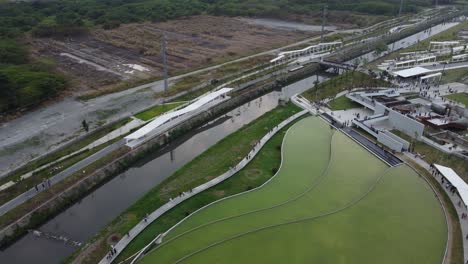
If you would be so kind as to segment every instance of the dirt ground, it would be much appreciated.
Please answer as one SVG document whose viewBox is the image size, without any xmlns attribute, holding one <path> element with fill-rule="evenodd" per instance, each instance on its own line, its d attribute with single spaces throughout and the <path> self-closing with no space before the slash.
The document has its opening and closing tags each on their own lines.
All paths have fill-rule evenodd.
<svg viewBox="0 0 468 264">
<path fill-rule="evenodd" d="M 98 29 L 85 36 L 63 39 L 38 38 L 29 40 L 36 55 L 40 57 L 52 58 L 56 63 L 59 70 L 72 77 L 75 91 L 85 91 L 95 89 L 124 80 L 140 79 L 162 75 L 161 42 L 162 32 L 166 32 L 167 48 L 167 59 L 171 75 L 181 72 L 206 66 L 237 57 L 242 56 L 288 44 L 318 34 L 314 32 L 308 32 L 280 29 L 249 24 L 239 18 L 218 17 L 210 16 L 197 16 L 161 23 L 143 23 L 122 25 L 118 28 L 110 30 Z"/>
</svg>

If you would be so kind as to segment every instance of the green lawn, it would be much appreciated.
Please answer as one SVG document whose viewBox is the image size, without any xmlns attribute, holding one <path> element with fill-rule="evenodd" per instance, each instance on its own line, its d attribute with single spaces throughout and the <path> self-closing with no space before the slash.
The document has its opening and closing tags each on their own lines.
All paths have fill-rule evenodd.
<svg viewBox="0 0 468 264">
<path fill-rule="evenodd" d="M 418 153 L 423 155 L 423 160 L 430 164 L 435 163 L 450 167 L 457 172 L 457 174 L 461 177 L 466 181 L 468 181 L 468 167 L 466 161 L 458 157 L 453 155 L 449 155 L 433 147 L 428 145 L 424 142 L 416 141 L 414 147 L 414 152 Z M 409 137 L 409 136 L 397 130 L 392 130 L 391 132 L 400 137 L 410 142 L 414 141 Z"/>
<path fill-rule="evenodd" d="M 278 175 L 262 188 L 224 200 L 194 214 L 168 233 L 162 245 L 156 248 L 142 259 L 142 263 L 272 263 L 440 263 L 445 251 L 446 231 L 444 215 L 439 203 L 428 185 L 406 166 L 389 168 L 369 153 L 340 132 L 331 132 L 329 126 L 318 118 L 310 117 L 295 124 L 285 136 L 283 148 L 283 163 Z"/>
<path fill-rule="evenodd" d="M 86 251 L 88 256 L 79 263 L 98 263 L 107 253 L 109 249 L 108 238 L 114 235 L 120 237 L 124 235 L 142 219 L 146 213 L 152 212 L 167 202 L 170 197 L 174 197 L 180 193 L 195 187 L 209 180 L 213 177 L 220 175 L 239 162 L 252 148 L 253 144 L 279 123 L 301 110 L 301 109 L 290 103 L 285 106 L 280 106 L 263 115 L 222 140 L 191 161 L 142 197 L 108 225 L 89 243 L 87 247 L 78 251 L 65 262 L 69 263 L 78 254 Z M 272 176 L 272 171 L 279 166 L 280 160 L 279 150 L 283 134 L 280 132 L 267 143 L 260 154 L 239 174 L 181 204 L 165 214 L 146 228 L 119 256 L 118 262 L 128 257 L 140 249 L 154 238 L 154 234 L 165 231 L 185 217 L 186 214 L 194 211 L 213 201 L 259 186 Z"/>
<path fill-rule="evenodd" d="M 349 71 L 339 75 L 317 85 L 303 93 L 303 96 L 307 98 L 309 101 L 313 101 L 320 100 L 325 98 L 334 97 L 340 92 L 346 89 L 358 88 L 375 87 L 389 87 L 391 84 L 385 81 L 373 78 L 366 74 L 357 71 L 353 72 Z"/>
<path fill-rule="evenodd" d="M 147 121 L 155 117 L 171 110 L 185 103 L 186 102 L 175 102 L 173 103 L 164 104 L 160 105 L 157 105 L 149 109 L 139 113 L 134 116 L 144 121 Z"/>
<path fill-rule="evenodd" d="M 344 110 L 354 108 L 360 108 L 361 106 L 348 98 L 345 96 L 341 96 L 337 98 L 330 102 L 329 103 L 330 108 L 335 111 L 340 110 Z"/>
<path fill-rule="evenodd" d="M 444 83 L 460 82 L 461 83 L 468 84 L 468 68 L 462 68 L 458 69 L 446 70 L 443 74 L 441 82 Z"/>
<path fill-rule="evenodd" d="M 468 93 L 460 93 L 458 94 L 453 94 L 445 96 L 446 97 L 451 100 L 453 100 L 463 104 L 468 107 Z"/>
</svg>

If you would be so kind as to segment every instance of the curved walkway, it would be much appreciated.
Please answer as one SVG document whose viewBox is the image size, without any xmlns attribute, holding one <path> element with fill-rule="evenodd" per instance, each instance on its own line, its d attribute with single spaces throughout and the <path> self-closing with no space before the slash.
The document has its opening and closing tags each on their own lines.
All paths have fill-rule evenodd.
<svg viewBox="0 0 468 264">
<path fill-rule="evenodd" d="M 308 187 L 301 193 L 281 203 L 267 207 L 249 211 L 239 214 L 218 219 L 201 225 L 186 231 L 168 240 L 163 244 L 153 250 L 156 250 L 170 243 L 178 238 L 188 234 L 199 229 L 206 227 L 210 225 L 244 216 L 261 212 L 277 208 L 291 203 L 297 200 L 306 195 L 315 189 L 322 181 L 327 175 L 332 163 L 332 139 L 331 137 L 330 144 L 330 151 L 327 165 L 318 178 Z M 216 201 L 201 208 L 193 213 L 189 216 L 185 218 L 165 232 L 161 237 L 162 238 L 183 222 L 194 214 L 207 207 L 212 204 L 227 200 L 249 192 L 257 190 L 261 188 L 271 181 L 272 179 L 276 177 L 281 170 L 281 166 L 284 160 L 282 150 L 282 158 L 280 167 L 277 173 L 265 183 L 258 187 L 249 191 L 244 192 L 221 199 Z M 332 137 L 334 132 L 332 131 Z"/>
<path fill-rule="evenodd" d="M 246 157 L 235 166 L 225 173 L 201 185 L 194 188 L 189 192 L 185 192 L 181 195 L 174 198 L 150 214 L 138 224 L 129 231 L 127 235 L 122 238 L 114 247 L 117 252 L 110 257 L 108 253 L 99 263 L 101 264 L 112 263 L 115 259 L 131 241 L 141 233 L 146 227 L 165 213 L 177 205 L 195 195 L 220 183 L 229 178 L 245 167 L 258 153 L 267 142 L 278 132 L 293 121 L 309 112 L 304 110 L 290 117 L 282 122 L 266 134 L 252 150 L 248 153 Z"/>
<path fill-rule="evenodd" d="M 339 163 L 342 163 L 343 159 L 347 157 L 345 155 L 361 153 L 367 157 L 375 160 L 376 166 L 372 166 L 371 173 L 365 176 L 358 181 L 353 177 L 345 177 L 349 180 L 342 184 L 349 186 L 342 190 L 344 195 L 340 195 L 337 197 L 345 198 L 345 200 L 341 199 L 336 200 L 335 197 L 329 201 L 332 206 L 320 206 L 316 208 L 321 208 L 315 213 L 312 214 L 315 216 L 320 215 L 326 212 L 333 211 L 337 208 L 341 208 L 346 205 L 353 201 L 358 197 L 362 196 L 361 188 L 354 188 L 354 186 L 358 185 L 365 188 L 366 190 L 373 185 L 377 178 L 385 171 L 383 163 L 377 162 L 377 160 L 363 149 L 356 147 L 354 151 L 339 151 L 340 155 L 338 156 L 333 155 L 333 159 Z M 279 221 L 273 219 L 277 219 L 274 212 L 265 215 L 263 215 L 259 218 L 251 215 L 248 219 L 244 219 L 243 222 L 247 224 L 237 229 L 231 225 L 237 225 L 231 221 L 230 223 L 222 224 L 221 223 L 222 227 L 218 226 L 215 231 L 211 231 L 210 235 L 207 234 L 206 231 L 200 231 L 199 229 L 197 234 L 192 234 L 191 238 L 197 237 L 201 235 L 206 234 L 207 237 L 204 238 L 202 242 L 203 246 L 208 246 L 212 244 L 217 242 L 216 236 L 220 230 L 224 230 L 227 232 L 222 232 L 224 236 L 228 237 L 236 236 L 239 234 L 260 228 L 260 229 L 264 226 L 276 225 L 282 222 L 286 222 L 304 218 L 309 216 L 302 213 L 297 214 L 293 214 L 290 216 L 282 217 L 278 218 Z M 326 178 L 327 184 L 323 186 L 327 188 L 321 188 L 320 193 L 324 194 L 329 193 L 333 193 L 333 186 L 337 183 L 342 182 L 343 178 L 341 176 L 345 175 L 347 166 L 341 166 L 337 167 L 331 166 L 335 168 L 331 172 L 330 170 L 330 175 L 334 175 L 333 179 Z M 234 218 L 238 216 L 228 217 L 224 219 L 218 220 L 208 224 L 205 224 L 204 217 L 203 215 L 197 217 L 198 219 L 192 221 L 187 225 L 176 233 L 180 233 L 184 235 L 183 231 L 188 227 L 196 227 L 184 232 L 187 234 L 204 226 L 225 220 Z M 335 147 L 341 146 L 340 143 L 346 142 L 353 145 L 352 140 L 348 139 L 345 135 L 340 135 L 339 140 L 334 142 Z M 214 209 L 216 213 L 214 214 L 217 215 L 221 212 L 225 214 L 227 212 L 222 208 L 227 206 L 225 203 L 224 206 L 218 206 L 218 209 Z M 301 203 L 310 204 L 306 201 L 317 201 L 316 197 L 322 197 L 319 195 L 314 198 L 307 194 L 308 198 Z M 183 252 L 175 253 L 173 254 L 179 254 L 183 256 L 192 252 L 187 252 L 188 248 L 183 247 Z M 170 240 L 166 241 L 160 248 L 167 244 L 176 238 L 181 236 L 180 235 L 176 236 L 172 235 Z M 170 249 L 166 249 L 166 253 L 178 247 L 179 246 L 173 245 Z M 289 174 L 294 173 L 298 173 L 293 171 L 283 171 L 283 173 Z M 250 196 L 241 200 L 245 201 L 251 199 L 255 199 L 251 196 Z M 234 212 L 237 212 L 242 209 L 236 205 Z M 186 237 L 181 243 L 190 243 Z M 168 259 L 163 260 L 164 256 L 161 260 L 164 263 L 169 261 Z M 265 211 L 265 209 L 262 209 L 254 211 L 257 212 Z M 266 220 L 265 224 L 261 225 L 263 221 L 259 220 L 261 219 Z M 240 216 L 244 216 L 252 212 L 248 212 L 245 214 L 241 214 Z M 235 234 L 233 230 L 239 230 L 238 234 Z M 309 190 L 313 188 L 314 183 L 312 186 L 308 187 Z M 333 200 L 337 201 L 342 200 L 338 202 L 332 202 Z M 301 211 L 296 206 L 295 209 Z M 203 225 L 197 227 L 193 225 Z M 307 133 L 313 133 L 311 130 Z M 213 216 L 213 210 L 210 215 Z M 270 208 L 278 207 L 279 206 L 274 206 Z M 193 248 L 193 249 L 195 253 L 196 248 Z M 284 217 L 286 219 L 279 220 Z M 174 259 L 170 260 L 173 261 L 177 261 Z M 317 174 L 321 173 L 319 170 Z M 296 199 L 289 199 L 292 200 L 298 200 Z M 320 120 L 320 122 L 326 123 Z M 296 136 L 293 138 L 297 138 L 297 134 Z M 231 202 L 229 205 L 233 205 Z M 249 205 L 247 208 L 251 208 Z M 305 147 L 307 145 L 302 145 Z M 322 176 L 321 180 L 324 178 Z M 323 165 L 326 167 L 326 164 Z M 295 147 L 297 148 L 297 144 Z M 255 197 L 259 198 L 258 196 Z"/>
</svg>

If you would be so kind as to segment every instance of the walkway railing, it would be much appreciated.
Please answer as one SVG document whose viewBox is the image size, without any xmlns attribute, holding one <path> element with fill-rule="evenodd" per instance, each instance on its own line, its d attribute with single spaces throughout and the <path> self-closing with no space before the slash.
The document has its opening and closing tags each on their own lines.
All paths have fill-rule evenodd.
<svg viewBox="0 0 468 264">
<path fill-rule="evenodd" d="M 276 133 L 296 119 L 308 113 L 307 109 L 302 111 L 285 120 L 275 127 L 264 136 L 260 140 L 248 154 L 245 158 L 232 168 L 223 174 L 209 181 L 186 192 L 184 192 L 180 195 L 172 199 L 147 216 L 129 231 L 117 244 L 113 246 L 113 254 L 109 253 L 98 263 L 103 264 L 112 263 L 117 257 L 127 246 L 135 238 L 148 226 L 162 215 L 179 204 L 201 192 L 202 192 L 220 183 L 234 175 L 248 164 L 259 152 L 262 148 Z M 162 238 L 159 234 L 151 243 L 144 248 L 145 249 L 149 248 L 153 243 L 157 243 Z"/>
</svg>

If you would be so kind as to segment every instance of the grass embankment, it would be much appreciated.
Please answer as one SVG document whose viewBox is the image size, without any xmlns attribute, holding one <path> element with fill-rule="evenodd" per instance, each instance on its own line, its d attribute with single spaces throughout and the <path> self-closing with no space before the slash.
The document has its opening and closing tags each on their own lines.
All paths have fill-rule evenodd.
<svg viewBox="0 0 468 264">
<path fill-rule="evenodd" d="M 270 56 L 264 55 L 266 56 L 258 56 L 248 59 L 242 61 L 229 63 L 230 61 L 242 58 L 242 56 L 230 56 L 212 62 L 197 68 L 192 68 L 187 70 L 177 71 L 169 74 L 172 76 L 183 75 L 195 71 L 214 66 L 218 64 L 227 63 L 227 64 L 215 69 L 187 76 L 175 81 L 175 84 L 170 86 L 168 96 L 174 95 L 181 91 L 188 90 L 209 81 L 213 79 L 218 79 L 224 77 L 224 74 L 230 73 L 232 74 L 255 65 L 269 60 Z M 83 100 L 89 100 L 101 96 L 122 91 L 142 85 L 162 80 L 162 76 L 153 76 L 153 77 L 135 80 L 125 81 L 96 90 L 91 91 L 78 96 L 78 99 Z M 158 97 L 163 97 L 165 92 L 160 92 L 155 94 Z M 246 54 L 247 57 L 250 54 Z"/>
<path fill-rule="evenodd" d="M 55 161 L 65 156 L 75 152 L 85 147 L 93 142 L 98 139 L 106 135 L 112 131 L 122 126 L 131 121 L 129 117 L 112 125 L 101 128 L 90 132 L 85 136 L 81 139 L 64 147 L 61 149 L 30 162 L 16 171 L 12 174 L 0 180 L 0 185 L 10 181 L 18 181 L 22 175 L 39 168 L 45 165 Z M 78 156 L 73 156 L 68 159 L 64 160 L 62 164 L 53 165 L 52 167 L 58 166 L 62 166 L 62 170 L 63 169 L 67 168 L 63 165 L 71 165 L 78 161 Z M 91 151 L 86 152 L 90 155 L 95 152 L 96 148 Z M 78 154 L 79 157 L 86 157 L 87 155 Z M 3 151 L 13 151 L 7 148 Z M 74 160 L 75 162 L 71 163 L 70 160 Z M 58 172 L 56 169 L 54 172 Z M 52 168 L 48 168 L 49 170 Z"/>
<path fill-rule="evenodd" d="M 423 155 L 423 160 L 430 164 L 435 163 L 450 167 L 456 171 L 464 180 L 468 182 L 468 165 L 467 161 L 461 158 L 451 155 L 447 154 L 432 147 L 424 143 L 419 141 L 414 141 L 414 152 L 418 153 Z M 391 132 L 408 141 L 409 142 L 413 141 L 409 136 L 397 130 L 392 130 Z"/>
<path fill-rule="evenodd" d="M 140 263 L 174 263 L 186 256 L 185 263 L 285 263 L 292 258 L 299 263 L 439 263 L 445 251 L 446 232 L 444 217 L 441 207 L 428 185 L 406 166 L 390 168 L 342 133 L 335 132 L 330 148 L 330 135 L 328 125 L 318 118 L 307 118 L 296 124 L 286 136 L 284 146 L 284 158 L 282 167 L 276 178 L 261 189 L 217 203 L 196 213 L 174 229 L 166 236 L 162 245 L 144 258 Z M 352 165 L 359 163 L 366 164 L 365 170 Z M 327 166 L 331 151 L 330 168 L 321 176 Z M 267 254 L 255 254 L 255 252 L 270 252 Z M 423 222 L 419 219 L 432 219 Z"/>
<path fill-rule="evenodd" d="M 457 69 L 445 70 L 442 77 L 441 82 L 442 83 L 447 84 L 445 83 L 459 82 L 468 85 L 468 68 L 459 68 L 461 69 Z"/>
<path fill-rule="evenodd" d="M 428 180 L 438 194 L 442 203 L 447 212 L 448 224 L 450 227 L 450 235 L 452 240 L 449 241 L 448 250 L 448 264 L 456 264 L 463 263 L 464 259 L 463 237 L 459 221 L 459 217 L 453 204 L 441 185 L 439 184 L 438 180 L 433 177 L 428 171 L 415 162 L 409 158 L 405 156 L 401 155 L 400 157 L 410 164 L 415 170 L 427 180 Z"/>
<path fill-rule="evenodd" d="M 57 174 L 71 166 L 76 163 L 94 154 L 100 150 L 121 139 L 121 136 L 91 149 L 85 150 L 74 155 L 62 161 L 56 163 L 52 165 L 40 170 L 33 173 L 33 175 L 28 178 L 19 181 L 10 187 L 0 192 L 0 205 L 7 202 L 36 186 L 41 184 L 47 179 Z M 39 186 L 40 190 L 42 188 Z"/>
<path fill-rule="evenodd" d="M 93 250 L 84 249 L 87 256 L 80 256 L 80 262 L 85 263 L 96 263 L 110 250 L 106 240 L 111 235 L 121 236 L 125 234 L 140 221 L 148 213 L 152 212 L 168 201 L 170 197 L 175 197 L 181 192 L 191 189 L 220 175 L 239 162 L 252 148 L 256 142 L 275 126 L 290 116 L 300 111 L 296 106 L 289 104 L 284 107 L 279 107 L 269 112 L 225 138 L 187 164 L 159 185 L 151 190 L 136 202 L 99 233 L 89 245 Z M 188 200 L 165 214 L 151 225 L 120 255 L 122 260 L 131 255 L 154 238 L 155 234 L 166 230 L 179 221 L 189 213 L 215 200 L 258 186 L 271 177 L 273 172 L 278 168 L 280 157 L 280 148 L 282 133 L 275 136 L 265 147 L 264 151 L 258 157 L 259 161 L 252 162 L 246 172 L 238 177 L 234 177 L 222 183 L 215 188 Z"/>
<path fill-rule="evenodd" d="M 354 108 L 360 108 L 361 106 L 348 98 L 345 96 L 341 96 L 337 98 L 328 103 L 331 109 L 331 110 L 335 111 L 340 110 L 344 110 Z"/>
<path fill-rule="evenodd" d="M 464 104 L 466 106 L 468 106 L 468 93 L 460 93 L 458 94 L 451 94 L 444 97 L 446 97 L 451 100 Z M 468 75 L 468 72 L 467 73 Z"/>
<path fill-rule="evenodd" d="M 259 56 L 237 62 L 229 63 L 227 64 L 209 71 L 194 75 L 187 76 L 180 79 L 176 80 L 174 84 L 169 87 L 167 94 L 163 92 L 154 93 L 156 98 L 161 98 L 165 96 L 173 96 L 182 92 L 189 91 L 194 88 L 205 85 L 201 90 L 206 91 L 207 87 L 213 89 L 217 85 L 219 85 L 219 81 L 225 82 L 231 79 L 242 76 L 258 65 L 260 65 L 268 61 L 271 56 Z"/>
<path fill-rule="evenodd" d="M 61 194 L 66 190 L 90 175 L 99 169 L 101 169 L 112 161 L 128 152 L 128 148 L 122 147 L 96 161 L 79 171 L 71 175 L 37 195 L 32 199 L 19 206 L 0 217 L 0 228 L 4 228 L 34 210 L 41 205 L 52 198 Z M 11 242 L 11 240 L 17 239 L 20 235 L 26 233 L 28 229 L 33 229 L 42 224 L 55 214 L 73 203 L 79 198 L 86 194 L 86 193 L 76 191 L 73 196 L 65 200 L 58 206 L 51 210 L 47 210 L 40 213 L 32 213 L 28 226 L 24 227 L 18 228 L 13 236 L 5 238 L 0 246 L 0 247 Z"/>
<path fill-rule="evenodd" d="M 392 85 L 387 82 L 382 80 L 376 79 L 366 74 L 356 71 L 349 71 L 324 82 L 318 84 L 304 93 L 303 96 L 312 101 L 321 100 L 326 98 L 335 97 L 338 93 L 347 89 L 373 87 L 386 87 Z"/>
<path fill-rule="evenodd" d="M 147 121 L 155 117 L 171 110 L 180 106 L 186 102 L 173 102 L 175 103 L 170 103 L 159 105 L 157 105 L 147 110 L 141 112 L 135 115 L 135 117 L 141 120 L 146 121 Z"/>
</svg>

